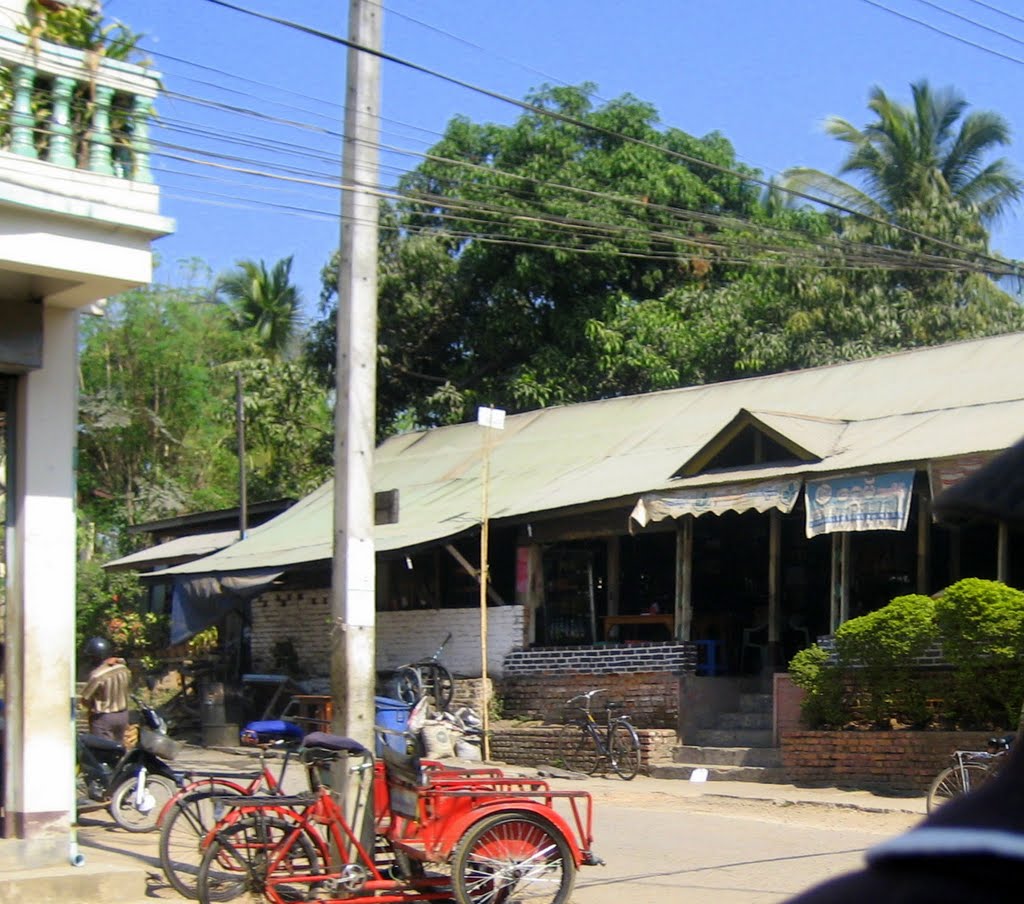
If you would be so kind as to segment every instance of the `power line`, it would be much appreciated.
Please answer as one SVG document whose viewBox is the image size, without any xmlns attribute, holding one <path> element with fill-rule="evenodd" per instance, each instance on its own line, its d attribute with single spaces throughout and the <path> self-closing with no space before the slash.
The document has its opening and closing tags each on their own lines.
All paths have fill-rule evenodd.
<svg viewBox="0 0 1024 904">
<path fill-rule="evenodd" d="M 924 20 L 919 19 L 891 8 L 875 0 L 863 0 L 863 2 L 905 20 L 921 26 L 939 34 L 1008 61 L 1019 64 L 1024 64 L 1024 59 L 1007 54 L 940 28 Z M 207 0 L 207 2 L 218 2 L 218 0 Z"/>
<path fill-rule="evenodd" d="M 540 116 L 549 117 L 568 125 L 605 135 L 626 142 L 653 149 L 679 160 L 771 189 L 782 191 L 790 195 L 896 230 L 920 240 L 981 259 L 998 260 L 983 253 L 962 247 L 846 206 L 745 173 L 640 139 L 597 126 L 567 115 L 497 92 L 374 48 L 367 47 L 342 37 L 289 20 L 252 10 L 224 0 L 206 0 L 206 2 L 291 29 L 374 56 L 384 60 L 517 107 Z M 889 9 L 871 0 L 863 0 L 884 9 Z"/>
<path fill-rule="evenodd" d="M 1024 23 L 1024 17 L 1004 10 L 985 2 L 982 0 L 969 0 L 977 5 L 997 13 L 1017 22 Z"/>
<path fill-rule="evenodd" d="M 1017 44 L 1024 46 L 1024 41 L 1014 37 L 1000 30 L 944 7 L 930 0 L 918 0 L 916 1 L 952 17 Z"/>
</svg>

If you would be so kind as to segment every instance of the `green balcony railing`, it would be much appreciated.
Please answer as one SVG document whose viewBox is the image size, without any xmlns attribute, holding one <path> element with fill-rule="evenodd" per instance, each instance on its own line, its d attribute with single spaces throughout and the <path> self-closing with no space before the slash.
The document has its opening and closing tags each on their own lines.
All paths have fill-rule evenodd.
<svg viewBox="0 0 1024 904">
<path fill-rule="evenodd" d="M 144 183 L 153 182 L 150 159 L 149 125 L 159 87 L 158 75 L 147 68 L 44 42 L 34 42 L 16 32 L 0 28 L 0 151 L 73 169 Z"/>
</svg>

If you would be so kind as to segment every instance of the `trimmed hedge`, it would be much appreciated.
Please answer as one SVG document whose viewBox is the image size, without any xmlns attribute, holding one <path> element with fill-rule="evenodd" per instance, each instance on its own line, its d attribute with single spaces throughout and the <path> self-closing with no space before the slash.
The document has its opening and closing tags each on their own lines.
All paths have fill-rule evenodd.
<svg viewBox="0 0 1024 904">
<path fill-rule="evenodd" d="M 920 595 L 899 596 L 884 608 L 844 623 L 835 633 L 835 655 L 816 646 L 798 653 L 789 666 L 794 683 L 805 691 L 803 717 L 811 727 L 840 727 L 854 723 L 886 727 L 896 724 L 923 728 L 941 726 L 983 730 L 1015 728 L 1024 698 L 1024 593 L 997 582 L 969 577 L 951 586 L 935 599 Z M 953 673 L 916 668 L 916 660 L 938 642 Z"/>
</svg>

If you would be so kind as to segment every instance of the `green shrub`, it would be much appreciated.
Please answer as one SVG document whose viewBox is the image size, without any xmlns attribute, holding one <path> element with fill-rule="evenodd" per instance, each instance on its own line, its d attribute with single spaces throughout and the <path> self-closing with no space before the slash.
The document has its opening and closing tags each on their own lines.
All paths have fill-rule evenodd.
<svg viewBox="0 0 1024 904">
<path fill-rule="evenodd" d="M 842 671 L 828 663 L 829 652 L 814 644 L 797 653 L 789 663 L 789 673 L 794 684 L 806 692 L 801 707 L 804 720 L 810 728 L 832 728 L 841 726 L 848 721 L 847 711 L 844 706 Z"/>
<path fill-rule="evenodd" d="M 914 660 L 927 651 L 936 638 L 934 601 L 929 597 L 915 594 L 897 597 L 883 608 L 844 623 L 835 633 L 838 662 L 847 672 L 848 681 L 856 688 L 860 713 L 850 713 L 877 724 L 886 724 L 893 720 L 909 724 L 920 724 L 928 720 L 927 689 L 914 668 Z"/>
<path fill-rule="evenodd" d="M 949 587 L 936 603 L 936 623 L 945 656 L 955 672 L 953 708 L 967 726 L 983 728 L 1006 728 L 1016 726 L 1024 696 L 1024 676 L 1020 661 L 1024 658 L 1024 593 L 999 582 L 968 577 Z"/>
</svg>

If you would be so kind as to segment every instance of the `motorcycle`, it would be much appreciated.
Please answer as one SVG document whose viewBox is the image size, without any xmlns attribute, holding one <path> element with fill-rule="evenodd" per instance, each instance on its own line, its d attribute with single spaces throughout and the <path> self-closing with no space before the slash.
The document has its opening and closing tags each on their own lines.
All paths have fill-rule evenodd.
<svg viewBox="0 0 1024 904">
<path fill-rule="evenodd" d="M 175 759 L 182 745 L 168 737 L 166 721 L 157 711 L 133 695 L 132 699 L 142 716 L 138 744 L 128 749 L 114 741 L 87 733 L 77 734 L 77 749 L 79 810 L 92 804 L 108 807 L 114 821 L 129 832 L 141 833 L 154 830 L 163 807 L 185 783 L 187 775 L 173 769 L 166 761 Z"/>
</svg>

